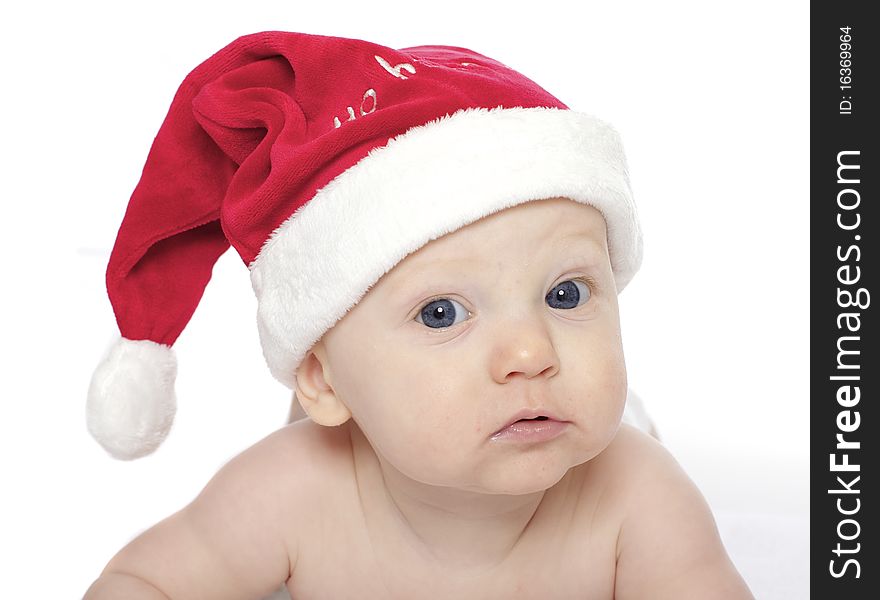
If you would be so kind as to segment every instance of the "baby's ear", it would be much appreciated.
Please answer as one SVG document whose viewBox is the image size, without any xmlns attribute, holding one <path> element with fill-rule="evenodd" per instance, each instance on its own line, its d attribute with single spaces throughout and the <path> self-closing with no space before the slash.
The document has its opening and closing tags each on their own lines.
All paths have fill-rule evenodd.
<svg viewBox="0 0 880 600">
<path fill-rule="evenodd" d="M 335 392 L 329 377 L 328 364 L 323 346 L 319 342 L 308 353 L 297 368 L 295 394 L 302 407 L 311 419 L 316 423 L 327 426 L 339 426 L 350 419 L 351 413 Z"/>
</svg>

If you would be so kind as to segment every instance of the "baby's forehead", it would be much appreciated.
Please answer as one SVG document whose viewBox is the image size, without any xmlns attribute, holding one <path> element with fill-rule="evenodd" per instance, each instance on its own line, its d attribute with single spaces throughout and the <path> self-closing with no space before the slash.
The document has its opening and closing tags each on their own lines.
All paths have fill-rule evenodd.
<svg viewBox="0 0 880 600">
<path fill-rule="evenodd" d="M 405 258 L 415 260 L 422 258 L 457 256 L 463 258 L 515 252 L 519 249 L 544 247 L 548 244 L 565 242 L 592 245 L 600 249 L 607 249 L 606 223 L 601 213 L 594 207 L 563 198 L 528 202 L 503 209 L 430 241 Z"/>
<path fill-rule="evenodd" d="M 530 202 L 504 209 L 431 241 L 402 259 L 388 274 L 388 278 L 404 280 L 422 275 L 424 270 L 470 270 L 474 268 L 495 268 L 505 261 L 520 263 L 538 258 L 542 255 L 553 256 L 576 254 L 595 262 L 608 261 L 605 220 L 596 208 L 566 199 L 555 199 Z"/>
</svg>

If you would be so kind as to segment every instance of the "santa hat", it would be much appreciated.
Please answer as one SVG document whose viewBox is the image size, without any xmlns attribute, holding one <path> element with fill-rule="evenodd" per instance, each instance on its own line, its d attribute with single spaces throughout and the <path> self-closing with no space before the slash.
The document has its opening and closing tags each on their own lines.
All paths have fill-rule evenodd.
<svg viewBox="0 0 880 600">
<path fill-rule="evenodd" d="M 427 242 L 500 210 L 529 201 L 561 196 L 596 207 L 605 217 L 612 267 L 619 292 L 628 283 L 641 262 L 641 237 L 620 141 L 614 129 L 593 117 L 572 110 L 528 78 L 493 59 L 461 47 L 421 46 L 397 50 L 360 40 L 283 32 L 265 32 L 241 37 L 206 60 L 184 79 L 149 152 L 141 179 L 133 192 L 109 261 L 105 280 L 121 336 L 94 374 L 87 397 L 88 430 L 112 456 L 130 460 L 153 452 L 167 435 L 175 413 L 174 381 L 177 365 L 171 347 L 195 311 L 217 258 L 232 245 L 249 269 L 258 304 L 257 322 L 264 355 L 273 376 L 294 390 L 296 368 L 314 343 L 344 315 L 383 274 Z"/>
</svg>

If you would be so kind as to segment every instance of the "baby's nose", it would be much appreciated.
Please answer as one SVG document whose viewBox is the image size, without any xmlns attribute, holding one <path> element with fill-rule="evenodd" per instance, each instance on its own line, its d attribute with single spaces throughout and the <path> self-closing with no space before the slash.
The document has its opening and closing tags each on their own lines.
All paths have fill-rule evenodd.
<svg viewBox="0 0 880 600">
<path fill-rule="evenodd" d="M 493 339 L 491 366 L 493 379 L 499 383 L 505 383 L 517 377 L 529 379 L 537 376 L 552 377 L 559 369 L 559 358 L 545 325 L 536 319 L 517 319 L 514 323 L 500 327 Z"/>
</svg>

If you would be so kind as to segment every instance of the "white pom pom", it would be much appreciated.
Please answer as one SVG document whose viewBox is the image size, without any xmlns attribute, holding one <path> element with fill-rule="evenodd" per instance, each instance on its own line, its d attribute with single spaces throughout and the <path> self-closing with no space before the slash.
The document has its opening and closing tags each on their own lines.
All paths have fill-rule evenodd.
<svg viewBox="0 0 880 600">
<path fill-rule="evenodd" d="M 127 460 L 136 459 L 152 453 L 166 437 L 173 421 L 176 410 L 174 383 L 177 367 L 172 347 L 145 340 L 135 341 L 121 338 L 110 350 L 108 355 L 94 372 L 89 389 L 87 403 L 87 426 L 94 438 L 115 458 Z"/>
</svg>

